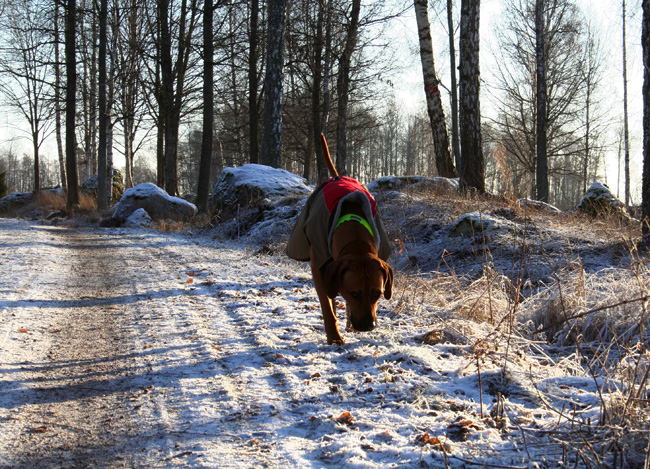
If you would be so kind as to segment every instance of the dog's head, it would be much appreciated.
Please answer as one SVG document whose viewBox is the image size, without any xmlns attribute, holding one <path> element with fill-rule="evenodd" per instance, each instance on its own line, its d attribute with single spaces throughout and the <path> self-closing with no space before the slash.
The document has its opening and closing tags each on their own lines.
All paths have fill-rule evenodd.
<svg viewBox="0 0 650 469">
<path fill-rule="evenodd" d="M 324 272 L 324 279 L 327 286 L 327 295 L 333 299 L 340 293 L 346 301 L 348 320 L 354 331 L 370 331 L 374 329 L 377 321 L 376 313 L 379 300 L 383 295 L 386 299 L 392 298 L 393 274 L 392 268 L 384 261 L 373 255 L 364 255 L 362 256 L 345 256 L 329 264 Z"/>
</svg>

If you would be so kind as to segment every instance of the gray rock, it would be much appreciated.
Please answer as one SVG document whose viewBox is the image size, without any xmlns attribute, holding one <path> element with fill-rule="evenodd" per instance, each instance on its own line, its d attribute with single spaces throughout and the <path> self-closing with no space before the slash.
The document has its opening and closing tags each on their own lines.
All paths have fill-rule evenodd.
<svg viewBox="0 0 650 469">
<path fill-rule="evenodd" d="M 313 189 L 303 178 L 284 170 L 256 164 L 249 164 L 236 168 L 224 168 L 214 188 L 210 201 L 213 212 L 219 213 L 222 220 L 236 216 L 240 209 L 251 205 L 272 202 L 274 203 L 281 199 L 300 199 L 308 196 Z"/>
<path fill-rule="evenodd" d="M 114 213 L 112 218 L 120 223 L 124 223 L 135 211 L 141 208 L 145 210 L 152 220 L 169 220 L 181 222 L 190 222 L 197 212 L 196 206 L 180 198 L 168 195 L 164 190 L 151 183 L 145 183 L 136 186 L 125 191 L 120 201 L 116 204 Z"/>
<path fill-rule="evenodd" d="M 125 189 L 122 173 L 113 167 L 112 172 L 112 199 L 111 203 L 118 201 L 122 196 Z M 98 175 L 96 173 L 80 185 L 79 190 L 82 193 L 90 194 L 96 199 L 98 195 Z"/>
<path fill-rule="evenodd" d="M 421 191 L 450 192 L 458 192 L 459 186 L 459 180 L 456 178 L 450 178 L 436 177 L 432 178 L 421 176 L 384 176 L 373 181 L 366 186 L 370 192 L 401 190 L 407 189 Z"/>
<path fill-rule="evenodd" d="M 152 226 L 154 222 L 147 212 L 144 208 L 139 208 L 132 213 L 126 220 L 123 224 L 123 226 L 133 228 L 146 228 Z"/>
</svg>

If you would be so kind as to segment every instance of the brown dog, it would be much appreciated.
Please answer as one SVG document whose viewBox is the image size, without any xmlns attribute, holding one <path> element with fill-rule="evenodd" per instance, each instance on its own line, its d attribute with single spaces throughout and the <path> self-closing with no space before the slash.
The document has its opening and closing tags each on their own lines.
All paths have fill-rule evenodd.
<svg viewBox="0 0 650 469">
<path fill-rule="evenodd" d="M 332 177 L 320 185 L 309 198 L 291 234 L 287 249 L 289 257 L 299 260 L 310 260 L 314 283 L 321 305 L 328 344 L 344 344 L 338 328 L 334 299 L 340 293 L 346 301 L 347 323 L 346 330 L 361 331 L 373 330 L 377 321 L 376 313 L 379 299 L 383 295 L 387 300 L 392 297 L 393 269 L 385 262 L 392 252 L 372 195 L 355 179 L 339 175 L 332 162 L 325 137 L 321 133 L 321 144 L 325 160 Z"/>
</svg>

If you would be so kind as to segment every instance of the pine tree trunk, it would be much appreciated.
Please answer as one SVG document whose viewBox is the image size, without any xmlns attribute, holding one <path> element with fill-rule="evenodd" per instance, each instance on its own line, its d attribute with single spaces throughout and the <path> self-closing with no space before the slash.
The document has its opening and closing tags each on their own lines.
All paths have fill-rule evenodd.
<svg viewBox="0 0 650 469">
<path fill-rule="evenodd" d="M 343 52 L 339 61 L 339 72 L 337 81 L 338 107 L 336 135 L 336 164 L 339 174 L 346 174 L 347 164 L 347 112 L 349 97 L 350 67 L 352 55 L 356 46 L 360 12 L 360 0 L 353 0 L 350 20 L 347 27 L 347 35 Z"/>
<path fill-rule="evenodd" d="M 213 23 L 213 0 L 204 0 L 204 17 L 203 52 L 204 56 L 203 79 L 203 122 L 201 152 L 196 204 L 199 213 L 209 214 L 209 206 L 208 202 L 209 196 L 210 175 L 213 140 L 213 129 L 214 111 L 213 106 L 214 100 L 213 96 L 214 66 Z"/>
<path fill-rule="evenodd" d="M 460 125 L 461 160 L 462 164 L 460 170 L 460 185 L 463 190 L 474 190 L 480 193 L 485 193 L 485 168 L 482 147 L 480 112 L 479 36 L 480 12 L 480 0 L 462 0 L 461 7 L 460 58 Z"/>
<path fill-rule="evenodd" d="M 546 70 L 545 45 L 544 22 L 544 12 L 545 4 L 544 0 L 536 0 L 535 7 L 536 51 L 536 80 L 537 84 L 536 95 L 536 106 L 537 118 L 536 127 L 537 131 L 536 140 L 536 198 L 541 201 L 548 202 L 549 196 L 548 166 L 547 157 L 547 101 Z"/>
<path fill-rule="evenodd" d="M 451 156 L 448 132 L 439 88 L 439 81 L 436 73 L 432 45 L 431 33 L 428 12 L 428 0 L 414 0 L 414 5 L 418 29 L 420 46 L 420 53 L 427 106 L 433 137 L 434 149 L 436 156 L 436 167 L 439 175 L 443 177 L 457 177 L 456 171 Z"/>
<path fill-rule="evenodd" d="M 650 249 L 650 0 L 643 0 L 642 5 L 643 12 L 642 29 L 643 61 L 644 72 L 643 91 L 643 157 L 642 198 L 642 242 L 647 249 Z"/>
<path fill-rule="evenodd" d="M 268 22 L 266 60 L 267 66 L 265 78 L 265 98 L 263 118 L 263 127 L 261 157 L 261 163 L 268 166 L 279 168 L 281 164 L 282 107 L 283 89 L 283 69 L 284 63 L 283 42 L 285 19 L 286 0 L 268 0 Z"/>
</svg>

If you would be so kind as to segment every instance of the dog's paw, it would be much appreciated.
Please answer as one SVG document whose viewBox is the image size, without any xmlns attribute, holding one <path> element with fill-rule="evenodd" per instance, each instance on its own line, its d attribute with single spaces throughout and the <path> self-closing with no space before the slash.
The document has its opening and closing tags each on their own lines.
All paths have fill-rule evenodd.
<svg viewBox="0 0 650 469">
<path fill-rule="evenodd" d="M 339 337 L 331 338 L 328 337 L 327 341 L 328 345 L 342 345 L 346 342 L 344 340 L 341 336 L 337 336 Z"/>
</svg>

